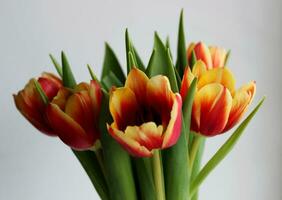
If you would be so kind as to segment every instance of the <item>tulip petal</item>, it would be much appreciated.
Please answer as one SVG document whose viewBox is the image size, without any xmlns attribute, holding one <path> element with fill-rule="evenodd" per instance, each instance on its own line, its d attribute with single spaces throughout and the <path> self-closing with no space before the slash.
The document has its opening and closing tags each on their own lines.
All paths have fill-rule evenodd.
<svg viewBox="0 0 282 200">
<path fill-rule="evenodd" d="M 157 115 L 155 116 L 154 117 L 154 121 L 155 121 L 162 124 L 164 128 L 166 128 L 170 119 L 170 114 L 172 107 L 174 98 L 174 94 L 171 89 L 169 81 L 167 77 L 162 75 L 158 75 L 153 77 L 148 81 L 147 86 L 147 92 L 146 96 L 148 104 L 153 113 Z"/>
<path fill-rule="evenodd" d="M 118 128 L 118 129 L 123 130 L 128 126 L 136 124 L 137 118 L 136 114 L 139 108 L 138 105 L 136 97 L 132 90 L 126 87 L 122 87 L 124 88 L 113 88 L 110 95 L 110 100 L 109 105 L 111 114 Z"/>
<path fill-rule="evenodd" d="M 208 48 L 203 42 L 200 42 L 195 45 L 194 49 L 196 56 L 197 60 L 201 60 L 206 64 L 207 68 L 207 69 L 211 69 L 212 67 L 212 61 L 210 52 Z"/>
<path fill-rule="evenodd" d="M 65 106 L 65 114 L 69 116 L 74 120 L 84 129 L 85 133 L 91 137 L 93 137 L 95 141 L 99 138 L 100 134 L 98 130 L 98 124 L 94 123 L 96 122 L 94 114 L 94 110 L 91 109 L 93 108 L 92 104 L 88 91 L 82 91 L 72 94 L 68 99 Z"/>
<path fill-rule="evenodd" d="M 225 62 L 226 56 L 226 50 L 222 48 L 211 46 L 213 47 L 209 47 L 209 49 L 210 51 L 213 64 L 213 68 L 223 67 Z"/>
<path fill-rule="evenodd" d="M 192 51 L 194 50 L 195 44 L 196 43 L 191 43 L 187 49 L 187 53 L 188 59 L 189 61 L 191 59 Z"/>
<path fill-rule="evenodd" d="M 50 136 L 56 136 L 56 135 L 53 130 L 49 127 L 44 118 L 46 116 L 40 112 L 37 110 L 36 110 L 31 106 L 27 104 L 26 103 L 22 95 L 22 91 L 21 93 L 20 91 L 18 95 L 13 95 L 15 104 L 17 108 L 26 119 L 36 128 L 43 133 Z"/>
<path fill-rule="evenodd" d="M 182 81 L 181 86 L 180 92 L 182 99 L 186 99 L 185 98 L 188 92 L 190 86 L 194 78 L 194 76 L 191 71 L 189 67 L 185 68 L 185 69 Z"/>
<path fill-rule="evenodd" d="M 202 75 L 203 74 L 207 71 L 207 69 L 206 65 L 202 60 L 198 60 L 195 64 L 192 71 L 193 75 L 197 77 L 198 78 L 200 78 Z"/>
<path fill-rule="evenodd" d="M 256 91 L 256 85 L 254 81 L 253 81 L 249 83 L 240 88 L 235 94 L 232 102 L 232 106 L 229 117 L 228 121 L 224 130 L 222 131 L 224 132 L 228 131 L 230 129 L 239 122 L 243 115 L 247 110 L 249 106 L 252 101 Z"/>
<path fill-rule="evenodd" d="M 134 93 L 138 102 L 139 102 L 139 105 L 141 105 L 145 103 L 143 99 L 144 95 L 146 91 L 146 86 L 149 79 L 144 72 L 136 68 L 133 68 L 129 73 L 125 83 L 125 86 L 123 87 L 127 87 L 131 89 Z"/>
<path fill-rule="evenodd" d="M 62 111 L 56 104 L 50 103 L 47 108 L 47 118 L 49 123 L 53 129 L 57 132 L 60 139 L 66 144 L 72 148 L 79 150 L 84 150 L 89 148 L 93 146 L 94 142 L 94 136 L 86 133 L 80 125 L 73 119 Z"/>
<path fill-rule="evenodd" d="M 177 141 L 180 135 L 181 131 L 182 113 L 182 100 L 181 96 L 177 93 L 175 96 L 175 97 L 170 115 L 170 120 L 166 130 L 164 134 L 163 145 L 162 143 L 162 148 L 167 148 L 175 144 Z"/>
<path fill-rule="evenodd" d="M 211 83 L 219 83 L 225 87 L 233 94 L 233 93 L 235 89 L 235 79 L 231 71 L 227 68 L 217 68 L 206 71 L 199 80 L 197 85 L 198 89 L 202 88 L 202 87 Z"/>
<path fill-rule="evenodd" d="M 98 82 L 94 80 L 93 79 L 90 83 L 90 87 L 89 94 L 91 99 L 94 112 L 96 118 L 97 120 L 99 116 L 98 116 L 100 112 L 102 100 L 102 93 L 101 88 Z"/>
<path fill-rule="evenodd" d="M 117 140 L 117 142 L 121 144 L 129 153 L 135 156 L 142 157 L 148 157 L 152 156 L 152 152 L 145 147 L 140 145 L 140 144 L 138 141 L 138 127 L 131 127 L 129 130 L 127 127 L 126 131 L 128 131 L 125 133 L 115 128 L 117 126 L 113 123 L 111 126 L 107 125 L 108 130 L 112 137 Z"/>
<path fill-rule="evenodd" d="M 229 114 L 231 109 L 232 103 L 232 97 L 228 89 L 217 83 L 212 83 L 214 84 L 209 84 L 200 89 L 196 94 L 194 101 L 192 113 L 192 130 L 200 133 L 206 136 L 213 136 L 219 134 L 224 128 L 227 122 Z"/>
</svg>

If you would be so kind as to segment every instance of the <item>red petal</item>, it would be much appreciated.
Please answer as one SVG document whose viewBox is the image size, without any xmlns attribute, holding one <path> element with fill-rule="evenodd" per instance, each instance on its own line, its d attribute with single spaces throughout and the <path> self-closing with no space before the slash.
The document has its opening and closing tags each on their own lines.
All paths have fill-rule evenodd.
<svg viewBox="0 0 282 200">
<path fill-rule="evenodd" d="M 120 130 L 125 130 L 126 127 L 131 125 L 135 125 L 137 120 L 137 115 L 139 107 L 134 93 L 128 88 L 125 87 L 121 88 L 113 89 L 110 94 L 110 100 L 109 105 L 111 114 L 116 124 Z"/>
<path fill-rule="evenodd" d="M 137 140 L 138 134 L 137 136 L 137 131 L 133 132 L 127 132 L 127 134 L 115 128 L 115 124 L 110 125 L 112 126 L 107 125 L 108 129 L 109 132 L 112 136 L 118 143 L 122 145 L 122 147 L 126 149 L 128 152 L 134 156 L 141 157 L 148 157 L 152 156 L 152 152 L 150 151 L 145 147 L 140 145 L 140 144 Z"/>
<path fill-rule="evenodd" d="M 53 128 L 58 134 L 58 135 L 63 142 L 72 148 L 80 150 L 84 150 L 89 148 L 93 146 L 94 142 L 94 135 L 92 134 L 86 134 L 82 127 L 70 117 L 63 112 L 58 106 L 52 103 L 50 103 L 47 108 L 47 117 L 50 124 Z"/>
<path fill-rule="evenodd" d="M 235 94 L 233 99 L 232 106 L 229 117 L 228 121 L 224 130 L 222 131 L 224 132 L 228 131 L 230 129 L 234 126 L 239 122 L 243 115 L 247 110 L 254 97 L 256 89 L 256 86 L 254 81 L 253 81 L 239 89 Z"/>
<path fill-rule="evenodd" d="M 162 148 L 167 148 L 175 144 L 180 136 L 182 123 L 182 100 L 180 95 L 176 93 L 175 97 L 170 115 L 170 120 L 166 130 L 164 134 L 164 138 L 162 146 Z"/>
<path fill-rule="evenodd" d="M 217 83 L 213 83 L 205 86 L 197 92 L 194 101 L 192 113 L 192 130 L 199 132 L 206 136 L 213 136 L 221 133 L 225 126 L 227 122 L 231 107 L 232 103 L 232 97 L 228 89 Z"/>
</svg>

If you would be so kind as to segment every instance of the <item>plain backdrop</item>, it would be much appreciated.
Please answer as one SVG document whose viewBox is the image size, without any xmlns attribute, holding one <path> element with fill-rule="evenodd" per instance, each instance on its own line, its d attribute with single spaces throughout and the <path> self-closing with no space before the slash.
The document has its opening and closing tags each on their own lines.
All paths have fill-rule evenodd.
<svg viewBox="0 0 282 200">
<path fill-rule="evenodd" d="M 237 87 L 250 80 L 257 80 L 257 92 L 252 108 L 263 95 L 267 96 L 265 104 L 251 123 L 233 151 L 206 180 L 201 187 L 201 200 L 282 200 L 282 183 L 281 124 L 282 100 L 281 61 L 281 37 L 282 29 L 281 0 L 215 0 L 159 1 L 145 0 L 140 1 L 106 0 L 102 1 L 86 0 L 77 1 L 73 0 L 0 0 L 0 90 L 1 94 L 0 103 L 0 200 L 44 200 L 57 199 L 80 200 L 99 199 L 81 166 L 69 149 L 58 139 L 45 136 L 32 127 L 19 113 L 14 106 L 12 95 L 22 88 L 31 77 L 37 76 L 43 71 L 55 71 L 48 56 L 49 52 L 58 57 L 62 49 L 66 52 L 78 81 L 91 79 L 86 68 L 87 63 L 92 65 L 96 74 L 100 76 L 104 50 L 104 42 L 108 41 L 115 51 L 121 63 L 125 66 L 124 30 L 128 27 L 133 41 L 146 64 L 152 49 L 154 31 L 157 30 L 162 38 L 170 36 L 172 51 L 176 51 L 177 29 L 180 10 L 184 7 L 186 35 L 187 42 L 202 40 L 208 44 L 215 44 L 232 50 L 229 65 L 237 79 Z M 204 159 L 205 163 L 229 136 L 230 132 L 222 136 L 208 139 Z"/>
</svg>

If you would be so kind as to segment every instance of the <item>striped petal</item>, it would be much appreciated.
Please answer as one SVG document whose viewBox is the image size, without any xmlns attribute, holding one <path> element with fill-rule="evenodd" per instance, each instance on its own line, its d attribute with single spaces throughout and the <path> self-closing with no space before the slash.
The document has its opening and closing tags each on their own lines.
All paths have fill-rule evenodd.
<svg viewBox="0 0 282 200">
<path fill-rule="evenodd" d="M 122 88 L 113 88 L 111 92 L 110 97 L 109 105 L 111 114 L 118 128 L 118 129 L 123 130 L 129 125 L 134 125 L 137 119 L 136 113 L 138 112 L 138 105 L 136 97 L 132 90 L 128 88 L 124 87 Z"/>
<path fill-rule="evenodd" d="M 201 60 L 200 60 L 196 62 L 194 66 L 192 71 L 193 75 L 197 77 L 198 78 L 200 78 L 207 70 L 206 64 Z"/>
<path fill-rule="evenodd" d="M 89 93 L 92 103 L 93 109 L 95 116 L 96 119 L 98 120 L 99 115 L 101 107 L 102 99 L 102 93 L 101 88 L 98 82 L 93 80 L 90 82 L 90 86 Z"/>
<path fill-rule="evenodd" d="M 211 69 L 212 67 L 212 61 L 210 52 L 208 48 L 203 42 L 200 42 L 195 45 L 194 49 L 196 56 L 197 60 L 201 60 L 206 64 L 207 68 L 207 69 Z"/>
<path fill-rule="evenodd" d="M 256 90 L 256 85 L 254 81 L 253 81 L 249 83 L 240 88 L 235 94 L 232 102 L 232 106 L 227 124 L 223 132 L 227 131 L 230 129 L 239 122 L 243 115 L 247 110 L 254 97 Z"/>
<path fill-rule="evenodd" d="M 194 76 L 191 71 L 189 67 L 185 68 L 185 69 L 182 81 L 181 86 L 180 92 L 182 99 L 185 99 L 188 91 L 192 82 L 194 78 Z"/>
<path fill-rule="evenodd" d="M 182 114 L 182 99 L 180 95 L 178 94 L 176 94 L 174 100 L 171 112 L 170 113 L 170 120 L 168 125 L 164 134 L 164 138 L 162 146 L 162 148 L 167 148 L 175 144 L 177 141 L 179 137 L 181 132 Z"/>
<path fill-rule="evenodd" d="M 147 83 L 149 80 L 145 73 L 140 70 L 136 69 L 138 68 L 133 68 L 129 73 L 125 83 L 125 86 L 123 87 L 127 87 L 131 89 L 135 95 L 137 100 L 139 103 L 139 105 L 143 105 L 146 103 L 143 98 L 145 93 L 146 93 L 146 89 Z"/>
<path fill-rule="evenodd" d="M 141 127 L 135 126 L 128 126 L 125 131 L 126 132 L 123 132 L 115 128 L 116 125 L 114 123 L 110 126 L 108 126 L 108 130 L 112 137 L 116 139 L 118 143 L 120 143 L 128 152 L 134 156 L 141 157 L 148 157 L 152 156 L 152 147 L 160 147 L 162 139 L 161 138 L 162 128 L 161 126 L 157 127 L 154 123 L 150 122 L 145 124 L 144 123 Z M 152 137 L 153 135 L 153 138 L 149 138 Z M 150 147 L 149 149 L 147 148 Z"/>
<path fill-rule="evenodd" d="M 207 71 L 203 74 L 199 80 L 197 85 L 198 89 L 199 89 L 206 85 L 213 83 L 219 83 L 221 84 L 228 89 L 231 93 L 232 95 L 235 90 L 235 79 L 231 71 L 227 68 L 216 68 Z"/>
<path fill-rule="evenodd" d="M 94 142 L 94 138 L 93 135 L 87 134 L 86 133 L 80 125 L 73 119 L 62 111 L 56 104 L 50 103 L 47 108 L 47 117 L 48 121 L 53 129 L 57 132 L 60 139 L 66 144 L 72 148 L 79 150 L 84 150 L 89 148 L 93 146 Z"/>
<path fill-rule="evenodd" d="M 232 104 L 232 97 L 228 89 L 217 83 L 213 83 L 205 86 L 199 90 L 196 94 L 194 101 L 192 112 L 192 130 L 200 133 L 206 136 L 213 136 L 221 133 L 225 126 L 226 125 L 231 108 Z"/>
<path fill-rule="evenodd" d="M 213 66 L 213 68 L 223 67 L 225 62 L 226 57 L 226 53 L 227 54 L 225 49 L 218 47 L 213 46 L 209 47 L 209 48 L 212 60 Z"/>
<path fill-rule="evenodd" d="M 192 51 L 194 50 L 195 44 L 196 43 L 191 43 L 187 49 L 187 56 L 189 61 L 191 59 Z"/>
<path fill-rule="evenodd" d="M 169 81 L 167 77 L 162 75 L 152 77 L 148 82 L 147 87 L 146 93 L 147 92 L 146 96 L 149 107 L 153 112 L 154 114 L 161 115 L 159 116 L 154 116 L 155 121 L 157 119 L 157 123 L 162 123 L 163 127 L 165 127 L 166 128 L 170 119 L 170 114 L 172 107 L 174 99 L 175 94 L 171 91 L 171 89 Z M 157 118 L 160 118 L 160 122 Z"/>
<path fill-rule="evenodd" d="M 21 92 L 17 95 L 13 95 L 15 104 L 17 108 L 24 117 L 36 128 L 43 133 L 50 136 L 56 136 L 56 135 L 46 122 L 45 119 L 45 115 L 40 112 L 37 110 L 36 110 L 25 102 Z"/>
<path fill-rule="evenodd" d="M 94 138 L 94 142 L 95 141 L 99 138 L 100 134 L 98 129 L 98 125 L 96 120 L 95 119 L 94 110 L 91 108 L 93 108 L 90 96 L 89 95 L 88 91 L 82 91 L 72 94 L 68 99 L 65 106 L 65 114 L 66 114 L 79 124 L 84 130 L 87 135 L 89 135 L 89 138 Z"/>
</svg>

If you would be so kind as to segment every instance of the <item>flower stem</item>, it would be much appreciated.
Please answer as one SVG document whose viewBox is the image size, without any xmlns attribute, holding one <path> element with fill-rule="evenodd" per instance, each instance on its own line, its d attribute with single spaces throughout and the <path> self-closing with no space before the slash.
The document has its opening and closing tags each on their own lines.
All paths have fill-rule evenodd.
<svg viewBox="0 0 282 200">
<path fill-rule="evenodd" d="M 164 182 L 163 174 L 162 163 L 160 155 L 160 151 L 158 150 L 154 150 L 152 160 L 153 171 L 154 181 L 156 192 L 156 199 L 159 200 L 165 200 Z"/>
<path fill-rule="evenodd" d="M 190 159 L 189 166 L 190 171 L 192 171 L 194 163 L 197 153 L 198 152 L 200 143 L 201 143 L 202 137 L 198 135 L 194 135 L 196 136 L 194 137 L 191 149 L 189 156 Z"/>
</svg>

